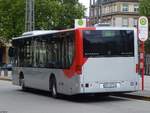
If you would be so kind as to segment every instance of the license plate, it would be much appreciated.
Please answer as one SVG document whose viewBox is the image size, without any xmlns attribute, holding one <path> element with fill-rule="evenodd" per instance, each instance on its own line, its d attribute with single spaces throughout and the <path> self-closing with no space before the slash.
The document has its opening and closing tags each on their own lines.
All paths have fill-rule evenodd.
<svg viewBox="0 0 150 113">
<path fill-rule="evenodd" d="M 115 83 L 104 83 L 104 88 L 117 88 L 117 84 Z"/>
</svg>

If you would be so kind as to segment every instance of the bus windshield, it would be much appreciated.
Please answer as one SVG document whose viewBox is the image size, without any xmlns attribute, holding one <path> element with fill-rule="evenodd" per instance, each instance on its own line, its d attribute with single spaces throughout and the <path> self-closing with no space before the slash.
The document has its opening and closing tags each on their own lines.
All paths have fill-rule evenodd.
<svg viewBox="0 0 150 113">
<path fill-rule="evenodd" d="M 84 31 L 83 32 L 83 43 L 84 53 L 84 57 L 133 57 L 134 55 L 134 31 L 132 30 L 86 30 Z"/>
</svg>

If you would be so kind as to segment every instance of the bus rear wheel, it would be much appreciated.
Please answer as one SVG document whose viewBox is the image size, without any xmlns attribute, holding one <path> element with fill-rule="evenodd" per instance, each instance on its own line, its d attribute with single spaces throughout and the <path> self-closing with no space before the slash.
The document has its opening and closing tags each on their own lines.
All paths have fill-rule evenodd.
<svg viewBox="0 0 150 113">
<path fill-rule="evenodd" d="M 57 98 L 58 96 L 57 90 L 56 79 L 53 77 L 51 81 L 50 80 L 51 84 L 50 90 L 51 88 L 51 93 L 52 97 Z"/>
<path fill-rule="evenodd" d="M 25 85 L 25 81 L 23 72 L 21 72 L 19 78 L 19 83 L 23 91 L 26 91 L 27 89 L 27 87 Z"/>
<path fill-rule="evenodd" d="M 24 78 L 21 78 L 20 81 L 20 85 L 23 91 L 27 90 L 26 89 L 25 85 Z"/>
</svg>

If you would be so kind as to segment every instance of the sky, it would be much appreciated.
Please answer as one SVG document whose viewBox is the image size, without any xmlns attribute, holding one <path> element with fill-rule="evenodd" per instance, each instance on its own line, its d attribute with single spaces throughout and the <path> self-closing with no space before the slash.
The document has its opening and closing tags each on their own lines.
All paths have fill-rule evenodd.
<svg viewBox="0 0 150 113">
<path fill-rule="evenodd" d="M 83 6 L 84 4 L 86 8 L 88 8 L 86 12 L 86 16 L 89 16 L 89 4 L 90 0 L 79 0 L 79 2 L 83 4 Z"/>
</svg>

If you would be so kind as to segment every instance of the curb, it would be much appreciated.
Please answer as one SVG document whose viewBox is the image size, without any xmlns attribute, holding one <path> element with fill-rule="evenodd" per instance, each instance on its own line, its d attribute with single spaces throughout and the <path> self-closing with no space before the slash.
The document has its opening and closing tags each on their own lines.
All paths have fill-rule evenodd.
<svg viewBox="0 0 150 113">
<path fill-rule="evenodd" d="M 132 94 L 116 94 L 118 95 L 113 95 L 115 96 L 128 98 L 141 100 L 148 101 L 150 101 L 150 96 L 145 96 Z"/>
<path fill-rule="evenodd" d="M 5 77 L 0 77 L 0 80 L 9 81 L 13 81 L 9 78 Z"/>
</svg>

